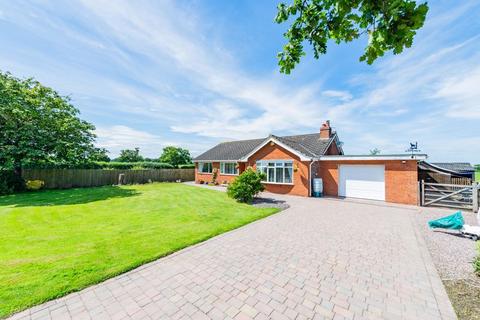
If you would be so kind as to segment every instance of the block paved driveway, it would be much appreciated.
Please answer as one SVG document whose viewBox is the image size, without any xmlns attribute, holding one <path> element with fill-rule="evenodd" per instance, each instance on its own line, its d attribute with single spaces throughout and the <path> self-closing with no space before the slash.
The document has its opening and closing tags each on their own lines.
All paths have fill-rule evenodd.
<svg viewBox="0 0 480 320">
<path fill-rule="evenodd" d="M 266 319 L 456 319 L 453 310 L 421 236 L 413 222 L 413 216 L 419 209 L 411 207 L 397 207 L 336 200 L 275 196 L 288 202 L 292 206 L 285 211 L 164 258 L 84 290 L 44 304 L 15 315 L 13 319 Z"/>
</svg>

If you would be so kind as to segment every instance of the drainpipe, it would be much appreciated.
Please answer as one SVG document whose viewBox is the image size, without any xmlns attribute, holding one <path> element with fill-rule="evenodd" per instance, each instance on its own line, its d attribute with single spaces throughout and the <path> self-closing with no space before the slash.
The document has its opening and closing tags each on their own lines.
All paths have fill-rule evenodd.
<svg viewBox="0 0 480 320">
<path fill-rule="evenodd" d="M 312 173 L 312 166 L 314 162 L 318 161 L 318 159 L 316 159 L 312 158 L 309 167 L 309 197 L 312 197 L 312 184 L 313 180 Z"/>
</svg>

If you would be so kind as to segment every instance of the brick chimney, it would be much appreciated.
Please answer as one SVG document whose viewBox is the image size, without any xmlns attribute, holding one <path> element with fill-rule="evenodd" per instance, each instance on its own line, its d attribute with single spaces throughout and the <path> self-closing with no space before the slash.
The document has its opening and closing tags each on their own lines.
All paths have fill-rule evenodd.
<svg viewBox="0 0 480 320">
<path fill-rule="evenodd" d="M 324 138 L 327 139 L 331 137 L 332 133 L 332 129 L 330 126 L 330 121 L 328 120 L 324 123 L 323 123 L 320 129 L 320 138 Z"/>
</svg>

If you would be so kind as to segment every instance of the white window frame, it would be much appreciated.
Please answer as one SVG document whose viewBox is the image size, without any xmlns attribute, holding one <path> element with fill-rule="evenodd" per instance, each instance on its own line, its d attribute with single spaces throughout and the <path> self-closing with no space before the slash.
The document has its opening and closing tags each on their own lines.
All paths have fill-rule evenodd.
<svg viewBox="0 0 480 320">
<path fill-rule="evenodd" d="M 257 171 L 265 172 L 261 169 L 266 168 L 267 180 L 262 181 L 263 183 L 268 184 L 290 185 L 294 185 L 294 160 L 271 160 L 260 160 L 256 162 L 256 167 Z M 282 182 L 276 182 L 277 168 L 282 168 L 283 175 L 282 178 Z M 291 182 L 285 182 L 285 172 L 287 168 L 291 168 Z M 274 174 L 273 179 L 275 181 L 268 181 L 268 173 L 269 169 L 273 169 Z M 289 166 L 284 165 L 286 164 L 290 164 Z M 272 163 L 275 165 L 268 165 Z"/>
<path fill-rule="evenodd" d="M 223 175 L 232 175 L 230 176 L 238 175 L 239 170 L 238 169 L 238 163 L 232 162 L 221 162 L 220 165 L 220 174 Z M 226 173 L 225 170 L 225 166 L 226 164 L 235 166 L 234 167 L 234 173 Z"/>
<path fill-rule="evenodd" d="M 211 162 L 198 162 L 198 173 L 201 174 L 212 174 L 213 170 L 213 163 Z M 205 172 L 203 171 L 204 165 L 208 165 L 209 163 L 210 167 L 210 171 Z"/>
</svg>

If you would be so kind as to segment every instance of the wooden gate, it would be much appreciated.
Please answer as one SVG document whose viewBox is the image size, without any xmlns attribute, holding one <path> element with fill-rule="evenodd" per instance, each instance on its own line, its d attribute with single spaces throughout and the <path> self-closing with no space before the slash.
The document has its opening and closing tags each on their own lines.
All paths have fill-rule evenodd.
<svg viewBox="0 0 480 320">
<path fill-rule="evenodd" d="M 422 206 L 435 206 L 457 208 L 471 210 L 477 212 L 479 208 L 479 187 L 478 183 L 467 184 L 463 185 L 451 184 L 427 183 L 422 180 L 420 186 L 420 197 Z"/>
</svg>

